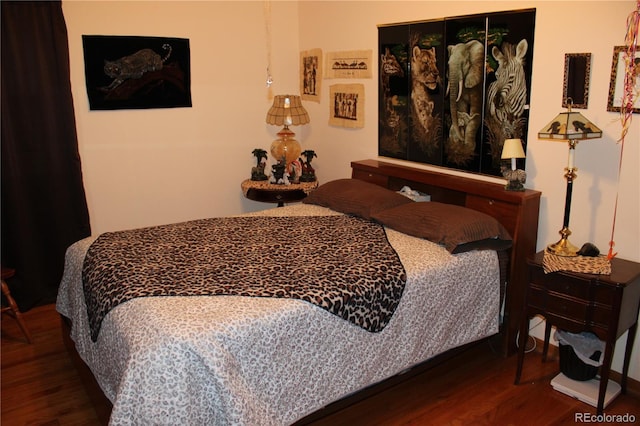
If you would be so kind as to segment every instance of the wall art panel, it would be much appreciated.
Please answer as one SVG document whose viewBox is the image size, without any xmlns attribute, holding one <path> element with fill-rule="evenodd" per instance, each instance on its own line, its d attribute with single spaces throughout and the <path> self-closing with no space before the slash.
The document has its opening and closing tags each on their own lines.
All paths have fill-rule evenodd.
<svg viewBox="0 0 640 426">
<path fill-rule="evenodd" d="M 379 155 L 402 159 L 407 159 L 407 142 L 409 134 L 408 108 L 409 96 L 408 87 L 409 83 L 408 52 L 408 25 L 400 25 L 379 28 L 379 89 L 378 93 L 379 99 L 379 141 L 378 145 Z"/>
<path fill-rule="evenodd" d="M 91 110 L 137 109 L 156 108 L 191 107 L 190 74 L 190 52 L 188 39 L 160 37 L 122 36 L 83 35 L 86 86 Z"/>
<path fill-rule="evenodd" d="M 336 84 L 330 86 L 330 105 L 329 120 L 328 124 L 335 126 L 339 126 L 349 128 L 363 128 L 365 123 L 364 118 L 365 93 L 363 84 Z"/>
<path fill-rule="evenodd" d="M 323 68 L 322 64 L 323 54 L 322 49 L 316 48 L 300 52 L 300 88 L 301 98 L 304 100 L 316 102 L 320 102 L 321 87 L 323 76 Z"/>
<path fill-rule="evenodd" d="M 500 176 L 500 156 L 504 139 L 521 138 L 526 146 L 530 91 L 531 64 L 535 19 L 535 9 L 524 10 L 466 16 L 379 27 L 380 86 L 379 91 L 379 155 L 491 175 Z M 518 166 L 524 168 L 523 158 Z"/>
<path fill-rule="evenodd" d="M 408 137 L 407 159 L 413 161 L 421 161 L 439 165 L 443 164 L 443 157 L 442 152 L 444 97 L 445 92 L 444 77 L 446 50 L 444 42 L 444 21 L 411 25 L 409 32 L 409 43 L 410 95 L 409 110 L 410 126 L 411 130 Z"/>
</svg>

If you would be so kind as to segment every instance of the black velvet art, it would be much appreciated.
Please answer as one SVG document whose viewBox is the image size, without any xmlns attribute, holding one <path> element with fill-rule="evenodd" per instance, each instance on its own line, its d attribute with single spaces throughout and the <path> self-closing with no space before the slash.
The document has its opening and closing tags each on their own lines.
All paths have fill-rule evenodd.
<svg viewBox="0 0 640 426">
<path fill-rule="evenodd" d="M 505 139 L 522 138 L 525 150 L 528 124 L 535 18 L 535 9 L 529 9 L 379 26 L 380 79 L 379 84 L 379 155 L 491 175 L 501 176 L 501 151 Z M 524 169 L 525 159 L 517 159 L 518 169 Z"/>
<path fill-rule="evenodd" d="M 188 39 L 161 37 L 83 35 L 86 85 L 91 110 L 135 109 L 158 108 L 191 107 L 190 78 L 190 52 Z"/>
</svg>

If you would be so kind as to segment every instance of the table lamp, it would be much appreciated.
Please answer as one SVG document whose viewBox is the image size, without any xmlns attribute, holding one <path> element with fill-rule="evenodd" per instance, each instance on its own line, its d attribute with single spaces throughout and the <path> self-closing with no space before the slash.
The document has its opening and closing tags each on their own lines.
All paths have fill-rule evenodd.
<svg viewBox="0 0 640 426">
<path fill-rule="evenodd" d="M 556 255 L 569 257 L 576 256 L 579 249 L 570 242 L 568 238 L 571 234 L 569 227 L 569 222 L 572 194 L 573 181 L 576 179 L 575 154 L 575 149 L 580 140 L 596 139 L 602 137 L 602 131 L 600 129 L 578 112 L 572 112 L 571 107 L 571 103 L 569 103 L 567 112 L 563 112 L 558 115 L 543 128 L 538 134 L 539 139 L 549 140 L 563 142 L 568 142 L 569 147 L 568 162 L 564 176 L 567 182 L 565 203 L 563 224 L 563 228 L 559 231 L 561 238 L 558 242 L 548 245 L 546 251 Z"/>
<path fill-rule="evenodd" d="M 277 133 L 278 137 L 271 145 L 270 150 L 272 156 L 279 162 L 285 163 L 287 170 L 292 162 L 298 159 L 301 153 L 301 148 L 300 144 L 295 138 L 295 133 L 288 128 L 292 125 L 303 125 L 310 122 L 309 116 L 302 104 L 300 96 L 294 95 L 275 95 L 273 103 L 266 116 L 266 123 L 273 125 L 284 125 L 283 129 Z"/>
<path fill-rule="evenodd" d="M 509 191 L 524 191 L 524 183 L 526 179 L 526 175 L 525 171 L 516 168 L 516 158 L 525 158 L 524 150 L 520 139 L 505 139 L 501 156 L 502 159 L 511 159 L 511 169 L 502 168 L 502 173 L 505 178 L 508 181 L 505 189 Z"/>
</svg>

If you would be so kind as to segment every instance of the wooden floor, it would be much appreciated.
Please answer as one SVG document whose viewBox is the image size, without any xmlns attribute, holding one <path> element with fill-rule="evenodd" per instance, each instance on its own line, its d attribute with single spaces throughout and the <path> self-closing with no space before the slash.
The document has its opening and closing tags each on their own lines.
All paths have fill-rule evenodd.
<svg viewBox="0 0 640 426">
<path fill-rule="evenodd" d="M 574 424 L 576 412 L 595 414 L 594 408 L 553 390 L 549 383 L 558 371 L 557 358 L 544 363 L 536 352 L 526 356 L 522 385 L 513 385 L 516 357 L 503 358 L 493 352 L 486 341 L 452 360 L 314 424 L 320 425 L 542 425 Z M 34 344 L 27 344 L 14 320 L 6 315 L 2 317 L 1 362 L 1 426 L 28 425 L 98 425 L 95 413 L 62 342 L 59 319 L 52 305 L 33 309 L 24 315 L 33 337 Z M 628 395 L 621 395 L 605 410 L 606 414 L 633 415 L 640 424 L 640 397 L 635 386 Z"/>
</svg>

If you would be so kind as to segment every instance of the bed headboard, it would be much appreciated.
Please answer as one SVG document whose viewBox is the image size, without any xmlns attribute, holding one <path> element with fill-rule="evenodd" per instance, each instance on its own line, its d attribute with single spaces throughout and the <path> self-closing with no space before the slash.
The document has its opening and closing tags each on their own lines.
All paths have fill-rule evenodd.
<svg viewBox="0 0 640 426">
<path fill-rule="evenodd" d="M 526 258 L 536 252 L 536 246 L 540 198 L 541 192 L 528 189 L 522 192 L 506 191 L 503 185 L 479 180 L 469 177 L 463 177 L 375 160 L 352 161 L 352 178 L 364 180 L 396 191 L 407 185 L 416 190 L 429 194 L 432 201 L 461 205 L 491 215 L 502 223 L 512 236 L 513 242 L 510 257 L 509 273 L 502 330 L 502 352 L 507 355 L 515 352 L 515 339 L 521 318 L 525 284 L 528 278 Z"/>
</svg>

